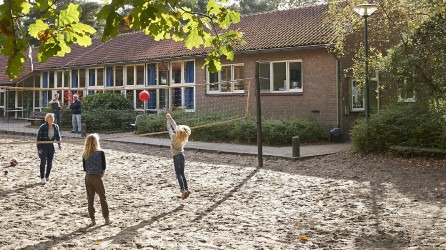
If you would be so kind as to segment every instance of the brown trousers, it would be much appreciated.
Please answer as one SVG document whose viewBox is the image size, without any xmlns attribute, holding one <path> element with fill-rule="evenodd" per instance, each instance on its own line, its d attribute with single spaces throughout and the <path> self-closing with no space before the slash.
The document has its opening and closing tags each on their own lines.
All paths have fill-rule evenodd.
<svg viewBox="0 0 446 250">
<path fill-rule="evenodd" d="M 95 194 L 97 193 L 100 199 L 102 214 L 104 218 L 109 218 L 109 210 L 107 200 L 105 194 L 105 188 L 102 180 L 102 176 L 100 175 L 88 175 L 88 173 L 85 177 L 85 182 L 87 194 L 88 204 L 88 211 L 89 215 L 92 220 L 95 219 L 95 215 L 94 200 Z"/>
</svg>

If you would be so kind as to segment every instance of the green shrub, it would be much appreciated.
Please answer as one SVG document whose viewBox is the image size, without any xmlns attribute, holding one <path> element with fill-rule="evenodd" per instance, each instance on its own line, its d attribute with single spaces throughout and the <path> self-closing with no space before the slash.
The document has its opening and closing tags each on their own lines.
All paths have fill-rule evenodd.
<svg viewBox="0 0 446 250">
<path fill-rule="evenodd" d="M 358 120 L 351 131 L 352 142 L 354 151 L 363 152 L 378 152 L 387 150 L 391 145 L 423 147 L 446 148 L 446 131 L 444 111 L 440 109 L 435 109 L 427 105 L 408 103 L 389 107 L 370 117 L 368 124 L 363 120 Z"/>
<path fill-rule="evenodd" d="M 212 125 L 210 124 L 226 121 L 232 118 L 227 114 L 219 112 L 206 112 L 192 113 L 177 111 L 171 114 L 178 124 L 186 124 L 194 129 L 192 131 L 191 140 L 202 141 L 253 144 L 257 142 L 257 130 L 255 118 L 250 117 L 220 124 Z M 263 140 L 265 145 L 288 145 L 292 142 L 292 137 L 297 135 L 300 136 L 302 142 L 312 142 L 327 139 L 329 130 L 318 124 L 316 120 L 307 118 L 293 118 L 295 119 L 281 120 L 266 119 L 262 121 Z M 166 121 L 165 114 L 150 114 L 145 116 L 138 120 L 136 133 L 140 134 L 158 132 L 166 130 Z"/>
<path fill-rule="evenodd" d="M 100 110 L 94 110 L 84 111 L 82 114 L 82 123 L 85 123 L 87 128 L 87 132 L 100 132 L 98 131 L 106 132 L 129 131 L 131 130 L 130 125 L 132 123 L 134 123 L 136 116 L 135 112 L 131 111 L 131 112 L 124 110 L 107 110 L 104 109 Z"/>
<path fill-rule="evenodd" d="M 98 93 L 93 95 L 88 95 L 83 98 L 82 103 L 82 111 L 98 110 L 102 109 L 107 110 L 124 110 L 133 111 L 134 109 L 133 105 L 124 95 L 110 92 L 106 92 L 102 93 Z"/>
</svg>

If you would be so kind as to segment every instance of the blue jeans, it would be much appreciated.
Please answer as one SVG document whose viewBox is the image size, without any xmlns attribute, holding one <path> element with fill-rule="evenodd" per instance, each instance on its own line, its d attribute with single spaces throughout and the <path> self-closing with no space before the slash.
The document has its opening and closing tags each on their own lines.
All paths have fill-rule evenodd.
<svg viewBox="0 0 446 250">
<path fill-rule="evenodd" d="M 55 149 L 53 144 L 44 144 L 43 147 L 43 151 L 40 155 L 39 153 L 40 163 L 40 177 L 41 179 L 50 177 L 49 176 L 52 168 L 52 163 L 54 156 Z M 46 175 L 45 172 L 45 165 L 47 165 L 46 171 Z"/>
<path fill-rule="evenodd" d="M 81 114 L 72 114 L 72 124 L 73 128 L 72 131 L 80 133 L 81 131 Z"/>
<path fill-rule="evenodd" d="M 185 165 L 185 158 L 184 154 L 180 154 L 173 156 L 175 171 L 179 184 L 181 190 L 187 190 L 188 188 L 187 181 L 184 173 Z"/>
</svg>

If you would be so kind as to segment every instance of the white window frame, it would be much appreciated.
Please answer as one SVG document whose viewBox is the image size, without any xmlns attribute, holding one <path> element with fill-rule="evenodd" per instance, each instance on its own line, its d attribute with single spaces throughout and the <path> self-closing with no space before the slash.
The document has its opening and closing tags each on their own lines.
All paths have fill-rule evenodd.
<svg viewBox="0 0 446 250">
<path fill-rule="evenodd" d="M 304 87 L 303 89 L 304 84 L 303 79 L 303 66 L 302 59 L 295 59 L 291 60 L 272 61 L 266 62 L 259 62 L 265 64 L 269 63 L 270 71 L 270 78 L 269 76 L 270 82 L 270 86 L 269 90 L 265 89 L 260 90 L 263 92 L 279 93 L 298 92 L 298 93 L 303 92 Z M 283 90 L 274 90 L 274 64 L 276 64 L 277 63 L 286 63 L 286 78 L 284 81 L 284 88 L 281 89 Z M 301 88 L 290 88 L 290 63 L 300 63 L 301 75 L 300 84 Z"/>
<path fill-rule="evenodd" d="M 400 87 L 398 87 L 398 102 L 402 102 L 411 103 L 416 102 L 416 94 L 415 89 L 414 89 L 411 97 L 405 96 L 407 97 L 403 97 L 401 92 L 402 92 Z M 405 79 L 403 83 L 403 85 L 406 85 L 407 83 L 407 79 Z"/>
<path fill-rule="evenodd" d="M 349 104 L 351 108 L 350 107 L 351 112 L 363 112 L 365 108 L 365 97 L 363 88 L 359 89 L 360 88 L 356 87 L 357 93 L 360 96 L 362 96 L 362 107 L 354 107 L 355 91 L 355 89 L 353 85 L 356 81 L 352 78 L 354 77 L 350 77 L 348 78 L 350 93 Z"/>
<path fill-rule="evenodd" d="M 222 78 L 221 71 L 217 72 L 218 76 L 217 83 L 214 84 L 219 84 L 218 85 L 218 90 L 210 90 L 210 85 L 214 83 L 210 82 L 210 74 L 211 74 L 208 69 L 206 69 L 206 73 L 207 85 L 206 92 L 209 94 L 225 94 L 244 93 L 246 89 L 240 90 L 236 90 L 235 91 L 234 86 L 239 79 L 235 79 L 235 67 L 243 67 L 243 73 L 245 73 L 244 63 L 237 63 L 233 64 L 225 64 L 221 66 L 224 67 L 230 67 L 231 74 L 230 85 L 230 91 L 226 91 L 222 92 L 221 90 Z"/>
</svg>

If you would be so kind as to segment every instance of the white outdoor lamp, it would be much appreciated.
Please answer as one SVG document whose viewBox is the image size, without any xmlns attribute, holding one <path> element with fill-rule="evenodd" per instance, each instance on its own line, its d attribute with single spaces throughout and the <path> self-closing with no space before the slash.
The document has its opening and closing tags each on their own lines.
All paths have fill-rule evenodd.
<svg viewBox="0 0 446 250">
<path fill-rule="evenodd" d="M 369 107 L 369 86 L 368 65 L 368 32 L 368 25 L 367 18 L 373 14 L 378 8 L 377 5 L 371 4 L 361 4 L 354 7 L 354 11 L 364 18 L 365 23 L 364 28 L 364 33 L 365 55 L 365 107 L 365 117 L 366 121 L 368 121 L 370 112 Z"/>
</svg>

